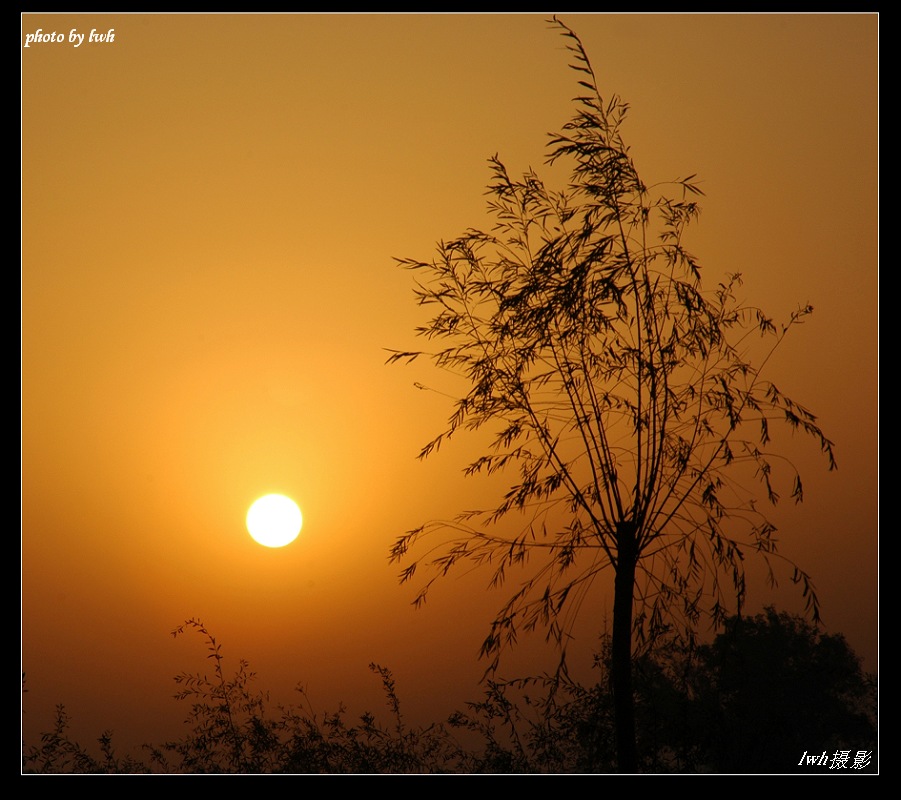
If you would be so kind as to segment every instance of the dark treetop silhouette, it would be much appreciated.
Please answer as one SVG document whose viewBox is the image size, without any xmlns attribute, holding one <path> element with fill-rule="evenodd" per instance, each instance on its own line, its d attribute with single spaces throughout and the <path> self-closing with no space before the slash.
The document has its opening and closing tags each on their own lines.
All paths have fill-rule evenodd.
<svg viewBox="0 0 901 800">
<path fill-rule="evenodd" d="M 740 612 L 745 592 L 744 554 L 759 553 L 776 581 L 777 541 L 753 490 L 759 484 L 768 502 L 777 503 L 783 478 L 795 502 L 804 496 L 800 477 L 790 463 L 770 453 L 770 426 L 779 421 L 815 439 L 833 470 L 833 448 L 811 414 L 762 376 L 767 360 L 791 328 L 813 310 L 802 306 L 782 325 L 736 299 L 741 277 L 733 274 L 709 292 L 702 287 L 700 266 L 684 245 L 685 228 L 698 216 L 701 191 L 691 177 L 650 187 L 641 180 L 620 132 L 629 107 L 615 95 L 605 100 L 580 39 L 556 17 L 550 23 L 564 36 L 581 89 L 574 116 L 549 143 L 548 163 L 571 164 L 571 184 L 554 192 L 531 170 L 516 181 L 498 157 L 490 159 L 489 209 L 497 222 L 491 231 L 469 229 L 459 238 L 439 243 L 435 260 L 398 259 L 401 265 L 418 273 L 418 303 L 435 309 L 433 318 L 416 332 L 439 345 L 431 353 L 391 351 L 389 363 L 429 356 L 438 367 L 463 376 L 470 387 L 457 402 L 446 429 L 421 450 L 425 458 L 459 430 L 491 430 L 489 450 L 466 467 L 466 474 L 512 472 L 517 476 L 493 508 L 464 512 L 453 521 L 432 521 L 401 536 L 390 551 L 392 561 L 406 560 L 423 537 L 439 539 L 401 572 L 401 582 L 410 580 L 423 562 L 432 573 L 414 601 L 420 604 L 434 581 L 460 563 L 487 565 L 494 587 L 504 583 L 510 567 L 524 566 L 521 582 L 497 614 L 481 649 L 493 671 L 504 647 L 515 643 L 519 632 L 543 627 L 565 655 L 567 634 L 599 572 L 611 566 L 615 574 L 611 669 L 620 771 L 637 770 L 631 666 L 634 644 L 644 646 L 665 630 L 678 629 L 691 640 L 702 613 L 719 625 L 733 607 Z M 811 618 L 819 620 L 817 597 L 808 574 L 788 562 L 791 580 L 801 585 Z"/>
</svg>

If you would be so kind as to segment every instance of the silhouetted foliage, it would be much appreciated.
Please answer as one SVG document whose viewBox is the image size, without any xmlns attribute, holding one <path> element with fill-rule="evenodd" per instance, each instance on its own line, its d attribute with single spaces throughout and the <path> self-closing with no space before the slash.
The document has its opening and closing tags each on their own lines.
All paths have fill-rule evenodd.
<svg viewBox="0 0 901 800">
<path fill-rule="evenodd" d="M 348 722 L 344 708 L 318 716 L 306 701 L 305 708 L 279 705 L 271 709 L 268 694 L 253 691 L 250 686 L 255 677 L 242 659 L 234 678 L 225 678 L 219 644 L 200 621 L 191 619 L 172 633 L 177 636 L 191 627 L 204 637 L 214 663 L 213 676 L 183 673 L 175 677 L 181 688 L 175 699 L 192 703 L 186 723 L 192 727 L 185 738 L 149 749 L 155 769 L 166 772 L 217 773 L 403 773 L 449 771 L 460 764 L 461 754 L 442 725 L 407 730 L 403 721 L 391 671 L 372 663 L 369 668 L 380 677 L 393 721 L 392 728 L 382 727 L 371 712 L 363 713 L 356 724 Z M 307 700 L 302 687 L 297 690 Z"/>
<path fill-rule="evenodd" d="M 736 299 L 741 277 L 732 275 L 709 291 L 702 288 L 700 264 L 685 246 L 686 227 L 698 217 L 701 191 L 693 176 L 673 182 L 674 197 L 642 182 L 621 134 L 628 107 L 619 97 L 603 98 L 584 47 L 574 32 L 555 18 L 551 25 L 564 35 L 581 91 L 572 120 L 550 139 L 547 161 L 571 164 L 571 184 L 560 191 L 550 190 L 533 170 L 516 180 L 497 156 L 490 160 L 489 209 L 496 222 L 492 231 L 470 229 L 457 239 L 440 242 L 434 260 L 398 259 L 418 276 L 417 300 L 436 314 L 416 332 L 438 345 L 433 351 L 392 351 L 388 362 L 407 362 L 423 356 L 467 382 L 444 431 L 421 450 L 424 459 L 460 430 L 491 430 L 490 448 L 466 468 L 466 475 L 515 473 L 509 488 L 493 507 L 426 524 L 401 535 L 390 552 L 391 561 L 407 561 L 400 581 L 412 580 L 421 564 L 432 571 L 414 601 L 420 604 L 435 581 L 459 565 L 483 565 L 491 569 L 490 586 L 503 585 L 513 567 L 523 567 L 521 581 L 496 616 L 481 649 L 493 673 L 504 648 L 514 644 L 521 632 L 543 627 L 564 653 L 573 622 L 600 572 L 611 567 L 614 575 L 612 654 L 620 769 L 637 769 L 630 666 L 634 641 L 643 647 L 676 626 L 690 641 L 703 614 L 719 624 L 745 600 L 745 554 L 761 555 L 776 581 L 776 530 L 747 484 L 759 481 L 761 495 L 775 505 L 783 476 L 794 501 L 803 499 L 802 480 L 791 465 L 768 451 L 772 426 L 782 423 L 813 438 L 834 469 L 833 448 L 810 413 L 763 377 L 763 368 L 790 328 L 812 312 L 803 305 L 782 325 Z M 808 574 L 789 562 L 790 580 L 801 584 L 811 617 L 818 619 L 818 601 Z"/>
<path fill-rule="evenodd" d="M 104 731 L 97 740 L 100 752 L 99 756 L 90 753 L 86 747 L 71 739 L 69 734 L 70 718 L 62 704 L 56 706 L 56 714 L 53 729 L 40 735 L 40 745 L 23 745 L 22 767 L 24 773 L 57 774 L 129 774 L 150 772 L 149 767 L 138 759 L 132 757 L 118 758 L 114 751 L 111 731 Z"/>
<path fill-rule="evenodd" d="M 110 730 L 99 737 L 95 754 L 69 737 L 69 717 L 60 705 L 53 730 L 42 735 L 38 745 L 23 745 L 23 771 L 35 773 L 368 773 L 608 773 L 617 770 L 614 700 L 610 682 L 610 640 L 605 638 L 596 662 L 599 680 L 587 687 L 556 673 L 510 681 L 487 680 L 482 697 L 443 722 L 412 728 L 405 724 L 391 671 L 371 663 L 370 668 L 381 680 L 391 722 L 383 724 L 369 711 L 350 721 L 344 708 L 321 715 L 314 713 L 302 688 L 303 707 L 272 705 L 266 693 L 251 689 L 255 677 L 243 660 L 232 678 L 225 675 L 219 644 L 199 620 L 190 620 L 175 632 L 192 629 L 205 638 L 213 665 L 212 673 L 180 673 L 176 700 L 190 704 L 184 737 L 159 745 L 145 745 L 146 760 L 115 755 Z M 641 771 L 664 773 L 722 772 L 726 773 L 851 772 L 850 762 L 862 751 L 869 755 L 866 771 L 877 771 L 877 699 L 875 678 L 862 672 L 858 658 L 840 635 L 824 635 L 803 619 L 769 610 L 753 618 L 730 618 L 713 643 L 692 650 L 673 637 L 635 659 L 634 684 Z M 828 753 L 829 764 L 821 766 L 799 763 L 804 754 Z M 843 751 L 851 753 L 848 765 L 837 767 L 832 759 Z"/>
</svg>

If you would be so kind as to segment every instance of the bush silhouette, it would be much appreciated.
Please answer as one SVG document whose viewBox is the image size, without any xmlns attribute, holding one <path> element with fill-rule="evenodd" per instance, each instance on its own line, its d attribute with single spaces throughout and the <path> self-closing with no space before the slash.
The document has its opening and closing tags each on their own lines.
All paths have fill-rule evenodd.
<svg viewBox="0 0 901 800">
<path fill-rule="evenodd" d="M 826 635 L 804 620 L 771 608 L 752 618 L 733 618 L 711 645 L 701 648 L 697 670 L 692 683 L 695 735 L 707 751 L 711 768 L 723 772 L 799 771 L 810 772 L 810 767 L 798 766 L 802 754 L 851 750 L 852 757 L 859 750 L 876 752 L 876 679 L 863 673 L 859 660 L 841 635 Z"/>
</svg>

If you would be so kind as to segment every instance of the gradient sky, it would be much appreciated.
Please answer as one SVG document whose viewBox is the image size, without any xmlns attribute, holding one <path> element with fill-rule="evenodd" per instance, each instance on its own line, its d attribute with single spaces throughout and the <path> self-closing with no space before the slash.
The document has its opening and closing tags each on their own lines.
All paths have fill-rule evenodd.
<svg viewBox="0 0 901 800">
<path fill-rule="evenodd" d="M 22 48 L 22 667 L 27 675 L 25 734 L 48 728 L 55 704 L 64 702 L 84 743 L 110 728 L 124 745 L 178 736 L 187 709 L 172 700 L 175 673 L 207 668 L 202 640 L 169 636 L 184 619 L 198 616 L 215 633 L 232 668 L 246 658 L 275 699 L 293 703 L 292 687 L 304 683 L 316 710 L 384 711 L 371 660 L 391 668 L 410 722 L 432 722 L 479 696 L 477 651 L 503 595 L 486 593 L 487 573 L 445 580 L 418 612 L 410 606 L 417 586 L 400 586 L 386 553 L 398 534 L 472 505 L 483 489 L 460 475 L 473 446 L 462 439 L 425 463 L 415 459 L 420 447 L 442 429 L 451 401 L 413 386 L 441 380 L 428 365 L 385 366 L 385 348 L 415 349 L 414 327 L 426 319 L 414 303 L 412 276 L 394 266 L 393 257 L 430 258 L 436 241 L 484 224 L 488 158 L 498 152 L 514 175 L 543 163 L 547 135 L 568 121 L 577 88 L 562 38 L 537 15 L 24 15 L 21 33 L 115 31 L 113 42 L 44 43 Z M 816 313 L 790 336 L 770 365 L 769 377 L 786 393 L 814 411 L 836 447 L 840 470 L 830 474 L 812 442 L 784 442 L 805 478 L 806 503 L 776 510 L 783 551 L 814 576 L 828 632 L 842 632 L 872 672 L 878 660 L 878 15 L 563 15 L 585 44 L 604 94 L 619 93 L 633 107 L 624 133 L 647 184 L 697 173 L 706 192 L 701 219 L 688 238 L 711 286 L 729 272 L 743 272 L 745 297 L 780 319 L 809 301 Z M 243 517 L 254 498 L 274 490 L 291 495 L 304 509 L 302 537 L 281 551 L 262 548 L 247 535 Z M 794 586 L 772 591 L 752 569 L 751 611 L 771 602 L 790 612 L 803 608 Z M 581 646 L 586 661 L 612 604 L 600 596 Z M 510 663 L 510 676 L 548 666 L 529 644 Z"/>
</svg>

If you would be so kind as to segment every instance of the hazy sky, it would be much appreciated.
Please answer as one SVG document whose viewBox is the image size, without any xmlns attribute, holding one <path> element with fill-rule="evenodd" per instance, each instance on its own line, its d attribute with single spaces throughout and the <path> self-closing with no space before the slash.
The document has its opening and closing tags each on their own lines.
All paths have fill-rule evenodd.
<svg viewBox="0 0 901 800">
<path fill-rule="evenodd" d="M 55 703 L 65 703 L 85 743 L 109 727 L 126 743 L 178 736 L 187 709 L 172 700 L 175 673 L 207 668 L 202 641 L 169 636 L 184 619 L 199 616 L 220 640 L 231 669 L 244 657 L 276 699 L 292 702 L 294 685 L 304 683 L 317 710 L 383 711 L 384 701 L 369 661 L 391 668 L 410 721 L 434 721 L 479 696 L 477 651 L 503 595 L 486 593 L 487 572 L 444 581 L 419 611 L 410 606 L 417 586 L 399 586 L 387 551 L 399 533 L 471 506 L 483 489 L 460 474 L 473 450 L 464 438 L 425 463 L 415 456 L 445 423 L 451 401 L 413 386 L 440 380 L 428 365 L 385 366 L 385 348 L 414 349 L 413 328 L 427 319 L 414 302 L 412 276 L 394 265 L 393 257 L 430 258 L 435 242 L 484 224 L 488 158 L 497 152 L 515 175 L 544 163 L 546 136 L 569 120 L 578 88 L 562 38 L 537 15 L 23 15 L 22 26 L 22 668 L 27 674 L 26 733 L 48 728 Z M 835 445 L 840 469 L 831 474 L 810 441 L 784 443 L 805 477 L 806 503 L 776 511 L 783 551 L 813 574 L 828 632 L 842 632 L 873 672 L 878 664 L 878 445 L 878 19 L 877 15 L 563 15 L 585 44 L 604 94 L 619 93 L 633 107 L 624 132 L 647 184 L 697 173 L 706 193 L 703 215 L 688 239 L 712 286 L 728 272 L 743 272 L 745 297 L 780 319 L 809 301 L 816 313 L 791 335 L 768 368 L 778 388 L 814 411 Z M 300 539 L 278 551 L 256 545 L 243 526 L 251 501 L 274 490 L 295 498 L 306 520 Z M 802 609 L 794 586 L 771 591 L 754 571 L 749 605 Z M 585 661 L 613 605 L 598 595 L 584 648 Z M 548 665 L 527 646 L 509 668 L 535 672 Z M 23 45 L 38 29 L 67 39 Z M 112 41 L 89 42 L 91 31 L 114 32 Z"/>
</svg>

